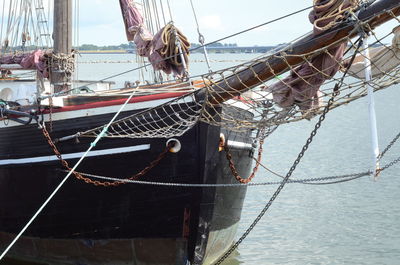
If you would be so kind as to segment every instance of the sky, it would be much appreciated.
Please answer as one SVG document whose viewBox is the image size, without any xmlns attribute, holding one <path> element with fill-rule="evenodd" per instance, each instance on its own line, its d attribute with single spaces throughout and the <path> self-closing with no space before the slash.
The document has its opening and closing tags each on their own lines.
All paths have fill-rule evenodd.
<svg viewBox="0 0 400 265">
<path fill-rule="evenodd" d="M 192 0 L 199 23 L 200 32 L 204 35 L 206 43 L 212 42 L 238 32 L 281 17 L 313 5 L 311 0 L 249 0 L 245 1 L 231 0 Z M 79 9 L 79 30 L 74 36 L 79 38 L 73 44 L 115 45 L 127 43 L 123 21 L 118 0 L 71 0 L 74 4 L 78 3 Z M 235 43 L 241 46 L 255 46 L 276 45 L 282 43 L 289 42 L 311 31 L 312 26 L 308 19 L 309 10 L 300 13 L 234 37 L 221 41 L 225 43 Z M 175 24 L 188 38 L 191 43 L 198 43 L 198 35 L 194 15 L 189 0 L 147 0 L 149 1 L 162 2 L 168 14 L 167 3 L 169 1 L 171 7 L 172 18 Z M 0 10 L 8 10 L 8 5 L 11 1 L 0 0 Z M 387 25 L 385 32 L 391 29 L 391 25 Z M 2 14 L 2 20 L 7 21 L 7 17 Z M 50 0 L 43 0 L 47 11 L 46 2 Z"/>
<path fill-rule="evenodd" d="M 291 0 L 250 0 L 244 1 L 230 0 L 192 0 L 199 23 L 200 31 L 204 35 L 206 42 L 211 42 L 237 32 L 298 10 L 312 4 L 312 0 L 307 1 Z M 126 42 L 124 27 L 118 0 L 80 0 L 79 40 L 80 44 L 112 45 Z M 311 25 L 308 21 L 308 10 L 289 19 L 261 27 L 251 32 L 232 38 L 223 41 L 223 43 L 236 43 L 241 46 L 270 45 L 287 42 L 311 30 Z M 198 42 L 197 28 L 189 0 L 170 0 L 172 17 L 176 26 L 188 37 L 191 42 Z"/>
</svg>

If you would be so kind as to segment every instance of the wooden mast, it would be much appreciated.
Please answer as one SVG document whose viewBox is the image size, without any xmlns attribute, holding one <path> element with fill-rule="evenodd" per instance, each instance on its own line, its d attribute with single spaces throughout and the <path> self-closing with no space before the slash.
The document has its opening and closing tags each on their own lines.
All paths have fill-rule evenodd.
<svg viewBox="0 0 400 265">
<path fill-rule="evenodd" d="M 220 81 L 211 86 L 211 90 L 209 99 L 211 103 L 218 104 L 230 99 L 272 78 L 278 74 L 289 70 L 289 67 L 297 65 L 305 61 L 302 57 L 296 55 L 306 54 L 322 48 L 342 40 L 342 38 L 344 43 L 346 37 L 354 37 L 360 33 L 354 30 L 359 25 L 357 21 L 350 21 L 342 24 L 318 36 L 308 35 L 293 44 L 288 48 L 280 53 L 285 55 L 285 60 L 280 57 L 272 57 L 263 62 L 258 63 L 252 66 L 251 69 L 245 69 Z M 396 16 L 400 15 L 400 0 L 380 0 L 360 11 L 358 18 L 361 22 L 367 22 L 370 28 L 372 29 L 392 19 L 392 14 Z M 204 91 L 198 95 L 202 98 Z"/>
<path fill-rule="evenodd" d="M 63 56 L 70 55 L 72 50 L 72 0 L 54 0 L 54 23 L 53 30 L 54 48 L 53 52 L 55 56 L 55 63 L 58 57 Z M 59 68 L 57 64 L 52 64 L 51 71 L 51 81 L 54 87 L 54 93 L 61 91 L 65 89 L 70 89 L 71 85 L 71 76 L 66 74 L 65 70 Z"/>
</svg>

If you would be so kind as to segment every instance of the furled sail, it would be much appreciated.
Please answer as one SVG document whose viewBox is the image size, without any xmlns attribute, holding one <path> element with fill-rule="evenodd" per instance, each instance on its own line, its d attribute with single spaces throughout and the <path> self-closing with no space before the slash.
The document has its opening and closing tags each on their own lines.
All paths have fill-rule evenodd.
<svg viewBox="0 0 400 265">
<path fill-rule="evenodd" d="M 291 71 L 287 77 L 268 87 L 267 91 L 271 92 L 273 96 L 273 100 L 282 107 L 290 107 L 297 104 L 302 110 L 308 110 L 314 108 L 319 107 L 319 89 L 326 80 L 330 79 L 336 74 L 340 67 L 340 61 L 341 61 L 347 45 L 347 41 L 335 46 L 330 47 L 328 51 L 312 58 Z M 313 9 L 309 15 L 309 20 L 314 26 L 313 34 L 316 36 L 332 26 L 334 23 L 343 18 L 343 14 L 347 11 L 357 6 L 357 1 L 350 1 L 344 0 L 340 1 L 332 0 L 328 1 L 319 0 L 315 0 Z"/>
<path fill-rule="evenodd" d="M 188 59 L 190 44 L 185 36 L 170 22 L 158 31 L 154 36 L 144 25 L 144 19 L 134 1 L 132 0 L 120 0 L 120 5 L 124 21 L 126 33 L 128 41 L 133 41 L 136 45 L 137 49 L 137 53 L 141 56 L 148 58 L 155 70 L 161 70 L 168 74 L 173 73 L 176 75 L 180 76 L 184 75 L 185 69 L 184 65 L 188 65 Z"/>
<path fill-rule="evenodd" d="M 48 59 L 49 57 L 47 53 L 39 49 L 29 53 L 22 53 L 14 55 L 10 55 L 2 57 L 0 57 L 0 64 L 19 64 L 23 69 L 28 70 L 38 70 L 38 72 L 43 76 L 41 77 L 47 78 L 49 75 L 48 63 Z"/>
</svg>

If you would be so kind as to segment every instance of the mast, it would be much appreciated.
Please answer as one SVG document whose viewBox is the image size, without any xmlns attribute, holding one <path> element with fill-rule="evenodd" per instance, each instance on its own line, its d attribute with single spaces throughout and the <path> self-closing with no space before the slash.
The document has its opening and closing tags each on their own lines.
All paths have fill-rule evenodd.
<svg viewBox="0 0 400 265">
<path fill-rule="evenodd" d="M 66 90 L 70 89 L 71 85 L 71 74 L 65 69 L 65 65 L 68 65 L 68 59 L 71 59 L 72 43 L 72 0 L 54 0 L 54 22 L 53 31 L 54 47 L 53 54 L 54 54 L 51 65 L 51 83 L 53 84 L 55 93 L 59 92 L 66 89 Z"/>
</svg>

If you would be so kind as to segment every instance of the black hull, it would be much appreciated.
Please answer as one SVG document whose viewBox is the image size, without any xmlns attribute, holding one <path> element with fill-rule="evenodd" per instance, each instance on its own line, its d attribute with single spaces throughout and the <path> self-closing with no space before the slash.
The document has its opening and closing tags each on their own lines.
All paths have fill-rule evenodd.
<svg viewBox="0 0 400 265">
<path fill-rule="evenodd" d="M 9 253 L 9 258 L 44 264 L 185 264 L 187 259 L 193 264 L 202 264 L 206 258 L 210 261 L 220 255 L 232 242 L 236 226 L 240 219 L 242 206 L 246 191 L 246 187 L 208 188 L 169 187 L 129 184 L 113 187 L 103 187 L 85 183 L 72 176 Z M 32 161 L 28 159 L 55 155 L 36 125 L 0 128 L 0 161 L 12 161 L 0 166 L 0 249 L 5 248 L 60 182 L 66 174 L 58 160 Z M 199 123 L 178 139 L 182 145 L 181 151 L 175 154 L 171 153 L 139 180 L 179 183 L 235 183 L 224 153 L 218 150 L 220 127 Z M 112 177 L 127 177 L 135 174 L 150 164 L 165 148 L 167 139 L 106 139 L 99 142 L 95 150 L 105 150 L 132 147 L 143 147 L 136 150 L 89 157 L 79 166 L 78 171 Z M 103 124 L 109 120 L 111 114 L 93 116 L 54 122 L 53 139 Z M 251 161 L 249 149 L 233 149 L 232 153 L 241 175 L 249 175 Z M 93 138 L 81 138 L 79 143 L 72 141 L 57 144 L 62 154 L 82 152 L 88 147 Z M 227 139 L 243 142 L 249 141 L 249 136 L 225 131 Z M 72 165 L 76 163 L 77 157 L 66 160 Z"/>
</svg>

